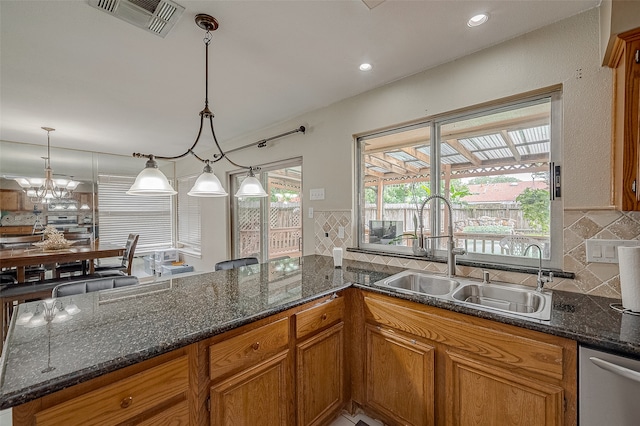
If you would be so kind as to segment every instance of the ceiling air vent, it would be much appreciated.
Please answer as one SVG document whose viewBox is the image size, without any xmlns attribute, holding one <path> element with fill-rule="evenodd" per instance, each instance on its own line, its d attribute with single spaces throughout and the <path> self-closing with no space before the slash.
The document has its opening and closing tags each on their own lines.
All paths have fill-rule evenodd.
<svg viewBox="0 0 640 426">
<path fill-rule="evenodd" d="M 121 19 L 133 25 L 144 29 L 162 37 L 165 37 L 184 11 L 183 7 L 171 1 L 163 0 L 88 0 L 89 4 L 94 7 Z"/>
</svg>

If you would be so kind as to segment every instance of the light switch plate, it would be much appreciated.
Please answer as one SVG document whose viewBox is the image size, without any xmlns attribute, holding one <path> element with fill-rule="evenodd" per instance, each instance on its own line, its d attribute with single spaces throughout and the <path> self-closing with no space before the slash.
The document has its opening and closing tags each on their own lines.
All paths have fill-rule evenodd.
<svg viewBox="0 0 640 426">
<path fill-rule="evenodd" d="M 611 263 L 615 264 L 618 263 L 618 256 L 617 247 L 622 246 L 640 246 L 640 241 L 636 240 L 615 240 L 593 239 L 586 239 L 586 253 L 588 262 L 601 263 Z"/>
<path fill-rule="evenodd" d="M 325 189 L 323 188 L 318 188 L 316 189 L 310 189 L 310 200 L 324 200 L 325 198 Z"/>
</svg>

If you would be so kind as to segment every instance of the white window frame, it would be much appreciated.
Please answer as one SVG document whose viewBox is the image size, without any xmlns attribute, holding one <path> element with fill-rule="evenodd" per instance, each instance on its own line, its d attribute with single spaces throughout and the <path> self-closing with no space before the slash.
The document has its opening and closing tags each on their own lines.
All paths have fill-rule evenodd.
<svg viewBox="0 0 640 426">
<path fill-rule="evenodd" d="M 177 179 L 177 185 L 176 230 L 176 238 L 177 246 L 180 251 L 190 255 L 201 256 L 201 197 L 188 196 L 188 192 L 193 186 L 199 175 L 184 176 Z"/>
<path fill-rule="evenodd" d="M 444 124 L 490 114 L 539 102 L 544 99 L 549 99 L 551 111 L 550 122 L 550 132 L 551 138 L 549 158 L 549 164 L 562 167 L 563 126 L 562 121 L 562 92 L 560 88 L 556 88 L 533 95 L 524 95 L 518 99 L 510 98 L 509 100 L 492 102 L 490 106 L 470 107 L 461 112 L 447 113 L 425 119 L 419 122 L 380 132 L 361 136 L 356 139 L 356 180 L 358 199 L 356 221 L 356 231 L 358 248 L 389 254 L 413 254 L 411 247 L 391 245 L 387 248 L 378 244 L 364 244 L 364 226 L 363 221 L 365 204 L 364 165 L 362 149 L 363 141 L 373 138 L 421 127 L 430 127 L 431 139 L 435 142 L 430 144 L 431 164 L 431 176 L 440 176 L 440 140 L 439 127 Z M 550 204 L 550 257 L 541 261 L 544 268 L 561 270 L 563 263 L 563 203 L 561 197 L 552 197 Z M 462 261 L 513 266 L 538 267 L 538 257 L 532 258 L 476 253 L 471 253 L 457 258 Z M 431 229 L 439 230 L 441 221 L 439 214 L 433 214 Z M 437 193 L 441 183 L 433 179 L 429 183 L 433 194 Z M 435 257 L 447 259 L 445 250 L 436 250 Z M 432 206 L 439 204 L 433 201 Z M 434 209 L 439 213 L 441 209 Z"/>
</svg>

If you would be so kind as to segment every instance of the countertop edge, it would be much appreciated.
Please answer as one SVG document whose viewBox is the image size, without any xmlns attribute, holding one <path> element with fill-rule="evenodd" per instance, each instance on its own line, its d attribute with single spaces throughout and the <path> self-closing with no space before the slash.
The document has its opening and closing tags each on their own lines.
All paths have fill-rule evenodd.
<svg viewBox="0 0 640 426">
<path fill-rule="evenodd" d="M 218 324 L 209 330 L 181 338 L 171 343 L 156 345 L 145 350 L 77 371 L 71 374 L 46 381 L 32 387 L 27 391 L 22 390 L 0 395 L 0 410 L 17 406 L 56 392 L 61 390 L 113 372 L 187 346 L 265 318 L 297 307 L 348 288 L 353 284 L 348 282 L 330 289 L 296 301 L 286 303 L 260 313 L 222 324 Z M 4 350 L 0 367 L 0 371 L 4 371 L 5 365 Z"/>
</svg>

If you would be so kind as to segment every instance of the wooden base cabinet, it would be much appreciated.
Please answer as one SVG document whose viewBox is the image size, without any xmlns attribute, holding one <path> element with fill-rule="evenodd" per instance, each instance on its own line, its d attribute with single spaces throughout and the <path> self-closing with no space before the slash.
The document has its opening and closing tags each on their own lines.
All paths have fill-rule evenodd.
<svg viewBox="0 0 640 426">
<path fill-rule="evenodd" d="M 314 426 L 328 424 L 336 417 L 343 407 L 347 399 L 345 385 L 345 366 L 344 357 L 345 351 L 344 328 L 345 304 L 343 296 L 329 298 L 299 312 L 295 316 L 296 356 L 296 425 L 301 426 Z"/>
<path fill-rule="evenodd" d="M 523 376 L 493 365 L 482 363 L 462 354 L 448 351 L 446 367 L 446 401 L 447 425 L 507 425 L 530 426 L 563 425 L 563 413 L 564 393 L 561 387 Z"/>
<path fill-rule="evenodd" d="M 390 424 L 454 426 L 547 426 L 576 426 L 576 393 L 577 347 L 574 341 L 495 322 L 376 294 L 363 292 L 363 303 L 365 312 L 366 360 L 362 385 L 365 389 L 365 401 L 355 401 Z"/>
<path fill-rule="evenodd" d="M 327 330 L 296 345 L 297 415 L 297 426 L 307 426 L 323 424 L 329 417 L 333 418 L 342 407 L 345 399 L 344 390 L 344 323 L 340 322 Z"/>
<path fill-rule="evenodd" d="M 288 359 L 288 350 L 257 365 L 249 368 L 219 383 L 211 388 L 211 426 L 286 426 L 288 422 L 287 406 Z"/>
<path fill-rule="evenodd" d="M 190 405 L 192 393 L 197 386 L 193 380 L 193 362 L 195 358 L 195 344 L 160 356 L 52 394 L 13 408 L 13 426 L 42 425 L 123 425 L 127 424 L 187 426 L 194 423 L 196 416 Z"/>
<path fill-rule="evenodd" d="M 435 347 L 410 339 L 368 324 L 366 328 L 366 339 L 365 386 L 366 404 L 384 415 L 388 419 L 393 419 L 404 425 L 434 425 L 434 359 Z"/>
</svg>

